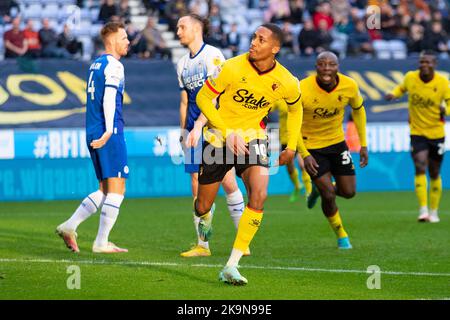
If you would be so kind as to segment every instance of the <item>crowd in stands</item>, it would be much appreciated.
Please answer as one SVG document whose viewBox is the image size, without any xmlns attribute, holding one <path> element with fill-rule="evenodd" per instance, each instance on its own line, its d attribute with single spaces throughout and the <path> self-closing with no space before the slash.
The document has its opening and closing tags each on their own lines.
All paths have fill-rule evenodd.
<svg viewBox="0 0 450 320">
<path fill-rule="evenodd" d="M 129 57 L 172 59 L 172 51 L 156 24 L 166 24 L 171 32 L 176 32 L 176 24 L 179 17 L 190 12 L 209 18 L 210 32 L 205 41 L 223 49 L 227 57 L 234 56 L 247 50 L 252 31 L 263 22 L 277 23 L 282 29 L 285 36 L 285 41 L 280 55 L 292 58 L 303 56 L 313 56 L 325 50 L 335 51 L 340 57 L 353 56 L 388 58 L 401 58 L 418 53 L 423 50 L 433 50 L 444 58 L 448 57 L 450 41 L 450 5 L 448 0 L 222 0 L 140 0 L 148 19 L 143 29 L 134 26 L 128 0 L 67 0 L 82 8 L 97 9 L 95 23 L 101 25 L 108 21 L 122 21 L 126 26 L 131 43 Z M 3 33 L 4 57 L 9 58 L 21 56 L 63 58 L 78 58 L 83 56 L 83 43 L 79 41 L 67 22 L 58 33 L 52 26 L 48 18 L 42 17 L 39 29 L 35 28 L 33 19 L 22 19 L 21 6 L 24 0 L 0 0 L 0 29 Z M 98 35 L 94 40 L 93 56 L 102 51 Z"/>
</svg>

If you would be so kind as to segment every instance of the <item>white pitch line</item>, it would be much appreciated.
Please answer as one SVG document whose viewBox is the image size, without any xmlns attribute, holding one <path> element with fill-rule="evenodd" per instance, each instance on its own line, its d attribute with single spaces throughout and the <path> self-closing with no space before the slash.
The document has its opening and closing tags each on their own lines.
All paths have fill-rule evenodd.
<svg viewBox="0 0 450 320">
<path fill-rule="evenodd" d="M 135 261 L 117 261 L 95 260 L 70 260 L 64 259 L 60 260 L 42 259 L 15 259 L 1 258 L 0 263 L 44 263 L 77 264 L 100 265 L 122 265 L 145 266 L 161 266 L 184 267 L 220 268 L 224 265 L 216 264 L 186 264 L 167 262 Z M 242 269 L 260 269 L 271 270 L 294 271 L 317 272 L 340 273 L 359 273 L 366 274 L 369 273 L 365 270 L 339 269 L 307 268 L 309 267 L 294 267 L 266 266 L 243 265 Z M 380 271 L 380 274 L 393 275 L 418 276 L 445 277 L 450 277 L 450 273 L 413 272 L 391 271 Z"/>
</svg>

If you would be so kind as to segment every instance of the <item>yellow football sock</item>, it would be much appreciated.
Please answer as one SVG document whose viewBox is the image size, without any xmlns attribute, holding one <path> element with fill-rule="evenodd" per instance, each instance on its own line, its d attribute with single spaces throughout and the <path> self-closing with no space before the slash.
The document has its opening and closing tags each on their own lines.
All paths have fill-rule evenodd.
<svg viewBox="0 0 450 320">
<path fill-rule="evenodd" d="M 307 170 L 302 170 L 302 179 L 306 192 L 307 196 L 308 195 L 311 193 L 312 189 L 312 184 L 311 179 L 309 175 L 306 171 Z"/>
<path fill-rule="evenodd" d="M 430 179 L 430 209 L 432 210 L 436 210 L 438 209 L 441 196 L 442 192 L 442 180 L 440 176 L 436 179 Z"/>
<path fill-rule="evenodd" d="M 426 207 L 427 205 L 427 179 L 425 174 L 420 174 L 422 175 L 416 175 L 415 178 L 415 189 L 416 195 L 418 199 L 419 205 L 421 207 Z"/>
<path fill-rule="evenodd" d="M 255 210 L 250 208 L 246 206 L 240 220 L 237 232 L 236 238 L 234 243 L 233 248 L 237 249 L 243 252 L 245 252 L 249 246 L 251 241 L 258 230 L 262 220 L 263 216 L 263 211 Z"/>
<path fill-rule="evenodd" d="M 296 190 L 299 190 L 301 188 L 300 183 L 298 176 L 298 171 L 295 167 L 293 172 L 289 174 L 291 180 Z"/>
<path fill-rule="evenodd" d="M 333 230 L 336 234 L 338 238 L 341 238 L 348 237 L 348 235 L 345 230 L 343 226 L 342 221 L 338 210 L 333 216 L 327 218 Z"/>
</svg>

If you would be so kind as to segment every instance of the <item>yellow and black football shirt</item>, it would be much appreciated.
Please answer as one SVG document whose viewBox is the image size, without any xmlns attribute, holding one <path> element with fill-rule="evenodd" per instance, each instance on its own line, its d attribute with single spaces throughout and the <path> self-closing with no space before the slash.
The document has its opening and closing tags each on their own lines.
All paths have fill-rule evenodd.
<svg viewBox="0 0 450 320">
<path fill-rule="evenodd" d="M 302 93 L 303 115 L 303 123 L 301 129 L 304 144 L 307 149 L 318 149 L 339 143 L 345 140 L 343 126 L 344 112 L 347 105 L 351 106 L 353 110 L 358 110 L 363 107 L 363 99 L 360 93 L 357 83 L 351 78 L 338 72 L 338 84 L 330 93 L 322 89 L 317 82 L 316 75 L 312 75 L 300 81 L 300 86 Z M 361 146 L 367 146 L 365 134 L 361 139 Z"/>
<path fill-rule="evenodd" d="M 277 61 L 272 68 L 264 72 L 259 72 L 253 64 L 248 60 L 248 53 L 227 60 L 221 67 L 216 70 L 216 74 L 209 77 L 197 96 L 197 104 L 208 119 L 207 127 L 220 130 L 224 136 L 232 130 L 243 137 L 246 142 L 256 139 L 266 139 L 265 129 L 267 116 L 277 100 L 285 100 L 288 106 L 288 118 L 287 122 L 289 139 L 288 148 L 295 151 L 302 118 L 301 97 L 298 79 Z M 211 134 L 205 129 L 205 139 L 214 145 L 218 146 Z M 213 106 L 210 99 L 220 95 L 217 110 Z"/>
<path fill-rule="evenodd" d="M 449 81 L 443 76 L 435 72 L 432 80 L 426 83 L 421 80 L 419 75 L 421 71 L 417 70 L 406 73 L 403 82 L 395 88 L 391 93 L 397 98 L 401 97 L 404 93 L 408 92 L 410 135 L 416 135 L 423 136 L 429 139 L 439 139 L 445 136 L 444 122 L 441 116 L 440 106 L 444 100 L 447 105 L 447 110 L 449 109 L 450 101 L 450 92 Z"/>
</svg>

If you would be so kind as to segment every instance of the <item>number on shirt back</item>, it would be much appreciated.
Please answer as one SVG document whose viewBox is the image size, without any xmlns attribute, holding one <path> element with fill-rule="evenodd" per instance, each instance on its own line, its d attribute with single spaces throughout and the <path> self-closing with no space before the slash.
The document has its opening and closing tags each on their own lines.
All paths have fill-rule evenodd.
<svg viewBox="0 0 450 320">
<path fill-rule="evenodd" d="M 351 163 L 352 162 L 352 158 L 350 152 L 347 150 L 341 153 L 342 159 L 342 165 L 347 165 Z"/>
<path fill-rule="evenodd" d="M 95 92 L 94 82 L 93 77 L 93 71 L 91 71 L 88 82 L 88 90 L 87 88 L 88 94 L 89 92 L 91 96 L 91 100 L 94 100 L 95 98 L 94 94 Z"/>
</svg>

